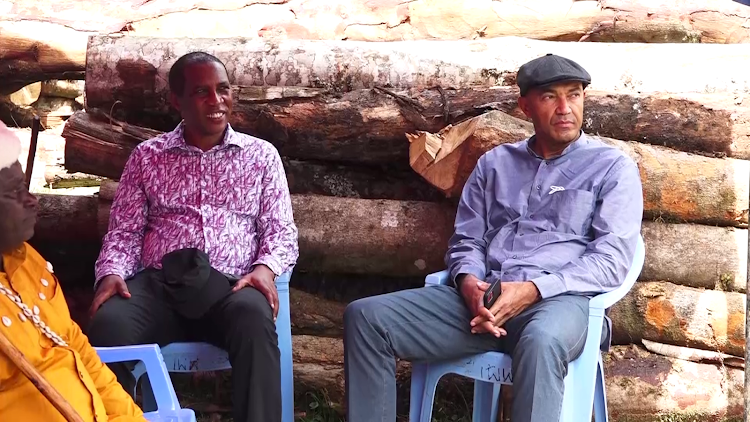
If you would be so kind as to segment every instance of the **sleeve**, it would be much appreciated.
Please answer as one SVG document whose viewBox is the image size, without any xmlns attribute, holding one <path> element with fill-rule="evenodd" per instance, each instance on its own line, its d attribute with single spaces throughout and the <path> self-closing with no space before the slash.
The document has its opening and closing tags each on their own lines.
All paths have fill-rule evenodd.
<svg viewBox="0 0 750 422">
<path fill-rule="evenodd" d="M 95 266 L 95 279 L 97 284 L 103 278 L 108 275 L 118 275 L 125 279 L 134 274 L 141 259 L 143 238 L 147 220 L 147 197 L 144 190 L 142 180 L 142 152 L 141 148 L 136 148 L 128 159 L 112 204 L 109 221 L 108 232 L 103 238 L 101 251 Z"/>
<path fill-rule="evenodd" d="M 276 149 L 272 147 L 264 173 L 260 210 L 256 225 L 259 239 L 259 248 L 253 266 L 261 264 L 268 266 L 276 275 L 280 275 L 294 266 L 298 257 L 298 230 L 294 222 L 291 198 L 282 161 Z"/>
<path fill-rule="evenodd" d="M 485 235 L 487 228 L 486 217 L 485 186 L 484 166 L 486 160 L 484 155 L 478 162 L 475 168 L 464 186 L 457 210 L 454 233 L 450 238 L 445 260 L 450 274 L 451 280 L 455 283 L 457 277 L 462 274 L 471 274 L 483 281 L 486 276 L 486 246 Z"/>
<path fill-rule="evenodd" d="M 87 337 L 83 334 L 78 325 L 71 320 L 73 327 L 70 332 L 70 347 L 78 352 L 104 404 L 110 422 L 129 422 L 134 421 L 145 422 L 142 411 L 134 402 L 131 397 L 122 387 L 109 367 L 101 362 L 96 351 L 90 344 Z"/>
<path fill-rule="evenodd" d="M 641 181 L 637 165 L 629 158 L 624 157 L 613 168 L 603 182 L 597 200 L 592 221 L 593 239 L 588 245 L 583 255 L 565 265 L 557 271 L 533 280 L 543 299 L 565 293 L 601 293 L 613 290 L 622 284 L 634 257 L 641 226 L 643 211 L 643 198 Z"/>
</svg>

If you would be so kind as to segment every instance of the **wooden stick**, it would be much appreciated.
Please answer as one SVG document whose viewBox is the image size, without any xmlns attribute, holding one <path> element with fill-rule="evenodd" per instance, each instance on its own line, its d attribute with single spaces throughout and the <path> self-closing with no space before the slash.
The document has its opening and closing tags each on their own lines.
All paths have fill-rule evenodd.
<svg viewBox="0 0 750 422">
<path fill-rule="evenodd" d="M 30 145 L 28 154 L 27 163 L 25 174 L 25 180 L 26 188 L 29 189 L 31 181 L 35 157 L 37 149 L 39 131 L 40 129 L 40 119 L 38 115 L 34 115 L 32 126 L 32 131 Z"/>
<path fill-rule="evenodd" d="M 9 340 L 1 331 L 0 333 L 0 351 L 10 358 L 10 359 L 32 383 L 53 405 L 65 418 L 69 422 L 85 422 L 82 418 L 60 393 L 50 384 Z"/>
</svg>

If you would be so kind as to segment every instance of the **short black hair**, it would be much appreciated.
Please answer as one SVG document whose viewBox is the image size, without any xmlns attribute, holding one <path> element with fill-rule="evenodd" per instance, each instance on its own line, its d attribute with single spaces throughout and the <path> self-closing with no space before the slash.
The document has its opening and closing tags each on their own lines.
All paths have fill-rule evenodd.
<svg viewBox="0 0 750 422">
<path fill-rule="evenodd" d="M 208 53 L 200 51 L 184 54 L 174 63 L 170 69 L 168 79 L 170 92 L 182 97 L 186 82 L 184 71 L 188 66 L 196 64 L 210 63 L 212 62 L 220 64 L 226 72 L 226 67 L 222 61 L 216 57 Z"/>
</svg>

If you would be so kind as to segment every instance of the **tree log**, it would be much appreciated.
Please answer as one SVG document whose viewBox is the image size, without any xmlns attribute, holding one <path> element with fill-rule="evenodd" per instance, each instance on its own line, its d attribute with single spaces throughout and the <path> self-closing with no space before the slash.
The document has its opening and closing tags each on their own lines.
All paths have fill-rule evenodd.
<svg viewBox="0 0 750 422">
<path fill-rule="evenodd" d="M 663 282 L 643 282 L 636 284 L 626 297 L 612 307 L 610 314 L 613 322 L 613 341 L 617 344 L 629 344 L 644 339 L 666 344 L 720 352 L 744 358 L 745 340 L 745 294 L 696 289 Z"/>
<path fill-rule="evenodd" d="M 644 217 L 649 218 L 662 218 L 674 221 L 736 226 L 748 224 L 748 190 L 747 181 L 750 177 L 750 163 L 744 160 L 712 158 L 675 151 L 662 147 L 603 138 L 605 142 L 623 150 L 638 163 L 643 184 L 644 204 Z M 499 144 L 515 142 L 533 134 L 532 124 L 500 112 L 489 112 L 433 134 L 423 132 L 407 135 L 410 141 L 410 161 L 412 168 L 449 197 L 459 197 L 464 185 L 480 156 Z"/>
<path fill-rule="evenodd" d="M 310 195 L 292 195 L 295 222 L 299 230 L 300 257 L 295 270 L 325 273 L 374 274 L 399 277 L 420 276 L 444 269 L 443 257 L 451 231 L 455 212 L 451 205 L 414 201 L 369 200 Z M 97 222 L 93 224 L 102 236 L 106 233 L 111 203 L 103 199 L 99 205 Z"/>
<path fill-rule="evenodd" d="M 84 82 L 81 80 L 48 80 L 41 83 L 41 95 L 51 97 L 58 97 L 76 99 L 83 96 L 84 88 Z"/>
<path fill-rule="evenodd" d="M 80 31 L 64 26 L 37 21 L 31 20 L 14 22 L 0 21 L 0 95 L 9 94 L 31 83 L 49 79 L 82 79 L 85 66 L 87 37 L 93 32 Z"/>
<path fill-rule="evenodd" d="M 235 128 L 273 142 L 283 154 L 292 158 L 365 163 L 406 163 L 407 146 L 403 141 L 404 134 L 418 130 L 436 132 L 449 123 L 454 124 L 492 109 L 503 111 L 523 119 L 527 119 L 517 107 L 518 91 L 516 87 L 471 88 L 438 90 L 433 88 L 401 90 L 369 89 L 357 90 L 341 94 L 324 89 L 308 88 L 237 86 L 235 90 L 235 108 L 230 121 Z M 584 118 L 584 130 L 615 138 L 668 146 L 682 151 L 724 155 L 745 159 L 750 158 L 750 99 L 716 94 L 659 94 L 639 95 L 588 90 Z M 166 131 L 174 129 L 181 117 L 161 99 L 146 92 L 139 92 L 144 98 L 136 103 L 125 98 L 114 109 L 114 117 L 130 123 Z"/>
<path fill-rule="evenodd" d="M 744 386 L 744 370 L 718 365 L 698 363 L 665 357 L 650 353 L 636 346 L 614 347 L 605 357 L 605 378 L 609 419 L 615 421 L 660 422 L 665 421 L 741 421 L 744 414 L 743 390 Z"/>
<path fill-rule="evenodd" d="M 744 369 L 744 358 L 737 357 L 717 352 L 690 348 L 679 346 L 667 345 L 643 339 L 641 341 L 644 347 L 649 351 L 664 356 L 701 363 L 711 363 L 721 365 L 725 365 Z"/>
<path fill-rule="evenodd" d="M 314 194 L 372 199 L 419 200 L 441 201 L 442 196 L 439 192 L 411 170 L 393 166 L 354 167 L 354 166 L 303 161 L 283 158 L 283 161 L 291 193 Z M 62 134 L 65 139 L 65 166 L 68 171 L 99 175 L 115 179 L 119 179 L 128 157 L 137 143 L 162 133 L 119 122 L 112 124 L 97 119 L 90 113 L 77 113 L 68 120 Z"/>
<path fill-rule="evenodd" d="M 87 106 L 110 110 L 117 100 L 125 107 L 151 108 L 164 104 L 167 97 L 167 73 L 176 59 L 189 51 L 204 50 L 215 55 L 227 64 L 230 83 L 243 86 L 290 86 L 327 89 L 342 92 L 377 86 L 400 88 L 443 86 L 452 87 L 511 85 L 515 83 L 515 73 L 520 65 L 551 50 L 577 61 L 593 75 L 592 89 L 612 91 L 635 90 L 643 93 L 658 92 L 745 92 L 750 90 L 750 76 L 743 68 L 750 55 L 744 46 L 732 45 L 561 43 L 510 37 L 472 41 L 413 41 L 382 43 L 370 43 L 350 41 L 304 41 L 296 40 L 274 41 L 238 39 L 185 39 L 95 36 L 90 38 L 87 51 L 86 90 Z M 704 79 L 695 75 L 712 75 Z"/>
<path fill-rule="evenodd" d="M 83 241 L 88 240 L 97 242 L 99 238 L 96 225 L 98 208 L 98 200 L 93 196 L 54 194 L 38 194 L 39 206 L 33 241 L 63 241 L 76 240 Z"/>
<path fill-rule="evenodd" d="M 294 195 L 295 218 L 300 231 L 300 245 L 305 245 L 305 253 L 315 254 L 302 260 L 307 267 L 297 265 L 299 270 L 326 273 L 377 274 L 419 277 L 444 268 L 443 258 L 452 229 L 455 210 L 452 205 L 425 202 L 387 201 Z M 745 288 L 747 230 L 686 224 L 668 224 L 644 221 L 641 229 L 646 245 L 646 259 L 640 279 L 646 281 L 660 280 L 691 287 L 744 292 Z M 84 240 L 97 241 L 106 233 L 109 217 L 109 208 L 118 183 L 105 180 L 101 184 L 99 196 L 98 217 L 89 211 L 76 216 L 76 209 L 89 209 L 96 200 L 89 197 L 69 197 L 54 195 L 39 195 L 42 200 L 37 235 L 46 238 L 58 236 Z M 406 255 L 415 261 L 422 259 L 416 267 L 405 258 L 403 262 L 389 262 L 396 251 L 386 250 L 386 245 L 401 242 L 400 238 L 391 239 L 380 248 L 377 243 L 390 237 L 394 230 L 400 233 L 409 228 L 418 228 L 424 232 L 404 245 L 422 252 L 411 251 Z M 358 263 L 370 259 L 375 268 L 360 267 Z M 357 213 L 368 209 L 371 216 L 361 220 Z M 327 252 L 327 242 L 336 243 L 337 248 Z M 392 217 L 398 219 L 399 227 L 393 227 Z M 325 260 L 318 262 L 316 256 L 325 255 Z M 360 236 L 361 230 L 370 230 L 366 236 Z M 371 248 L 369 257 L 363 249 Z M 317 219 L 323 219 L 324 223 L 318 226 Z M 337 233 L 326 238 L 324 233 Z M 76 228 L 85 228 L 78 233 Z M 350 230 L 358 226 L 357 232 Z M 58 215 L 66 216 L 64 221 Z"/>
<path fill-rule="evenodd" d="M 0 52 L 0 80 L 0 93 L 12 85 L 17 89 L 28 83 L 47 78 L 58 78 L 66 73 L 82 71 L 85 65 L 86 36 L 96 33 L 126 32 L 142 36 L 177 37 L 261 37 L 279 34 L 294 39 L 389 41 L 429 39 L 475 39 L 511 36 L 562 41 L 739 43 L 748 42 L 750 34 L 746 21 L 750 14 L 744 7 L 729 0 L 715 1 L 708 5 L 698 1 L 626 2 L 621 0 L 573 1 L 480 2 L 469 0 L 417 0 L 406 3 L 389 0 L 369 1 L 324 0 L 256 1 L 248 3 L 234 0 L 173 2 L 129 1 L 52 2 L 48 0 L 28 0 L 11 4 L 0 23 Z"/>
<path fill-rule="evenodd" d="M 646 259 L 639 279 L 646 281 L 668 281 L 672 283 L 691 287 L 725 291 L 745 292 L 746 287 L 748 231 L 744 229 L 687 224 L 670 224 L 643 221 L 641 233 L 646 247 Z"/>
</svg>

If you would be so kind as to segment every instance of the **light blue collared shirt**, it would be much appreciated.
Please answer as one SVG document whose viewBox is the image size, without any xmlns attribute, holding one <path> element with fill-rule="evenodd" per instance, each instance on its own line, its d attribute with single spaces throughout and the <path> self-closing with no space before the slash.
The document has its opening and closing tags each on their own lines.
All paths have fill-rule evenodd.
<svg viewBox="0 0 750 422">
<path fill-rule="evenodd" d="M 546 160 L 534 153 L 530 146 L 535 141 L 533 137 L 517 143 L 501 145 L 482 155 L 464 187 L 457 212 L 454 235 L 450 239 L 446 260 L 453 281 L 459 274 L 471 274 L 490 283 L 498 279 L 504 282 L 534 281 L 543 299 L 565 293 L 591 295 L 613 290 L 622 283 L 633 259 L 640 230 L 643 211 L 642 185 L 636 163 L 622 151 L 584 133 L 568 147 L 559 156 Z"/>
</svg>

